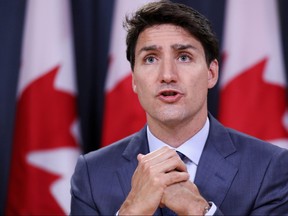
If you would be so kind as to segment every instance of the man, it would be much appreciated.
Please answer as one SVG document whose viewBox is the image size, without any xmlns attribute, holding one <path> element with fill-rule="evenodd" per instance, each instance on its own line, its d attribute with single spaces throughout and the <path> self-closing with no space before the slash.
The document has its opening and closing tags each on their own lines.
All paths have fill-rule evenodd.
<svg viewBox="0 0 288 216">
<path fill-rule="evenodd" d="M 214 87 L 218 79 L 218 43 L 207 19 L 193 9 L 186 6 L 165 1 L 146 4 L 131 17 L 126 19 L 127 37 L 127 58 L 131 64 L 133 80 L 132 87 L 146 113 L 148 123 L 141 131 L 111 145 L 80 157 L 71 181 L 72 188 L 71 215 L 206 215 L 282 215 L 288 212 L 288 151 L 224 127 L 207 112 L 207 90 Z M 177 152 L 184 154 L 183 160 L 178 156 Z"/>
</svg>

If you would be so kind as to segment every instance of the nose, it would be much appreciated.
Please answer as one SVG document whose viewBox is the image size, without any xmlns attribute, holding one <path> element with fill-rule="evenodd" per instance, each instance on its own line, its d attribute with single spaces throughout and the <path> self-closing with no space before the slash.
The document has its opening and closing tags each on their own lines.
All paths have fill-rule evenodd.
<svg viewBox="0 0 288 216">
<path fill-rule="evenodd" d="M 169 58 L 165 58 L 161 63 L 159 77 L 160 82 L 163 83 L 173 83 L 177 82 L 177 68 L 173 59 Z"/>
</svg>

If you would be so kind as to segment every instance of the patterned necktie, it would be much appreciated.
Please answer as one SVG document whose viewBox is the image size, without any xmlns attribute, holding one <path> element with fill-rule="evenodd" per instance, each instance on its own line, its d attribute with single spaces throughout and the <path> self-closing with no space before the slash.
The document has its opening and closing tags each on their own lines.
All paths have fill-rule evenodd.
<svg viewBox="0 0 288 216">
<path fill-rule="evenodd" d="M 165 207 L 161 209 L 162 211 L 162 216 L 177 216 L 177 214 L 173 211 L 166 207 Z M 184 154 L 178 151 L 175 152 L 179 155 L 179 156 L 184 163 L 184 160 L 186 157 Z"/>
<path fill-rule="evenodd" d="M 179 155 L 179 156 L 184 163 L 184 160 L 186 157 L 184 154 L 178 151 L 175 152 Z"/>
</svg>

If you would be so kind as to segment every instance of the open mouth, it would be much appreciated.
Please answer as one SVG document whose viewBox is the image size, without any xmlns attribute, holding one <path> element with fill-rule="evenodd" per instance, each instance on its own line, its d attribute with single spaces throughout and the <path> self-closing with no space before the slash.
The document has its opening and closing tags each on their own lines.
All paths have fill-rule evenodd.
<svg viewBox="0 0 288 216">
<path fill-rule="evenodd" d="M 165 91 L 160 94 L 165 97 L 170 96 L 176 96 L 178 93 L 174 91 Z"/>
<path fill-rule="evenodd" d="M 160 92 L 159 95 L 160 100 L 167 103 L 173 103 L 178 101 L 183 95 L 184 94 L 182 94 L 176 90 L 164 90 Z"/>
</svg>

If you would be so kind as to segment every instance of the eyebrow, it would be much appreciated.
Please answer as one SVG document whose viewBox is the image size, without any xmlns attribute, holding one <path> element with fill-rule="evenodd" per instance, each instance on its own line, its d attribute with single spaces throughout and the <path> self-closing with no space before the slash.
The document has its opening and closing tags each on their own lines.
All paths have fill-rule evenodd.
<svg viewBox="0 0 288 216">
<path fill-rule="evenodd" d="M 170 48 L 173 48 L 175 50 L 184 50 L 191 49 L 196 50 L 198 49 L 194 46 L 190 44 L 174 44 L 170 46 L 172 47 Z M 157 47 L 156 45 L 152 45 L 150 46 L 146 46 L 142 48 L 138 51 L 138 56 L 141 52 L 146 51 L 160 50 L 163 48 L 161 47 Z"/>
<path fill-rule="evenodd" d="M 146 51 L 159 50 L 162 48 L 160 47 L 155 46 L 157 45 L 153 45 L 149 46 L 145 46 L 141 48 L 138 52 L 138 56 L 141 52 Z"/>
<path fill-rule="evenodd" d="M 171 46 L 173 49 L 178 50 L 182 50 L 191 49 L 196 50 L 198 49 L 194 46 L 190 44 L 175 44 Z"/>
</svg>

